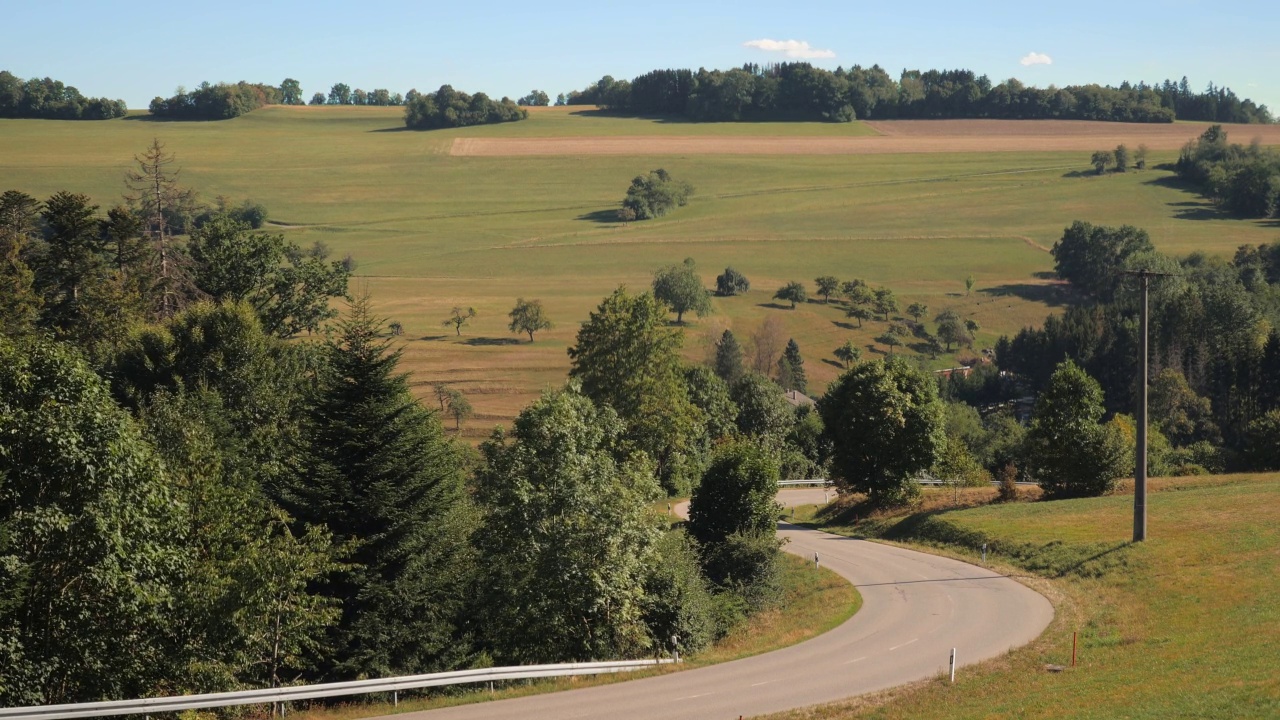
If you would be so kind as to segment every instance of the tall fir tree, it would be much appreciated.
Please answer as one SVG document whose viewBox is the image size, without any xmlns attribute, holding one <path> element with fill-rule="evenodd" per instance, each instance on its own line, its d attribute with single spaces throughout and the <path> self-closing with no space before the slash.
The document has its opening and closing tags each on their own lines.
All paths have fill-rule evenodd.
<svg viewBox="0 0 1280 720">
<path fill-rule="evenodd" d="M 807 393 L 807 380 L 802 357 L 798 345 L 794 339 L 790 339 L 779 362 L 779 381 L 786 390 L 795 390 L 801 393 Z"/>
<path fill-rule="evenodd" d="M 473 515 L 464 495 L 460 453 L 445 435 L 439 419 L 411 395 L 406 375 L 397 372 L 401 352 L 390 350 L 382 322 L 371 314 L 367 295 L 352 301 L 350 312 L 327 346 L 328 366 L 324 369 L 311 417 L 301 480 L 287 490 L 284 505 L 302 522 L 327 525 L 337 543 L 356 542 L 350 568 L 330 574 L 325 592 L 343 600 L 342 616 L 332 634 L 333 659 L 328 675 L 345 679 L 423 673 L 457 665 L 465 649 L 456 640 L 462 607 L 466 600 L 472 562 L 469 541 Z"/>
<path fill-rule="evenodd" d="M 740 346 L 731 330 L 726 329 L 723 333 L 720 340 L 716 343 L 715 366 L 715 371 L 730 387 L 737 382 L 743 374 L 743 354 Z"/>
</svg>

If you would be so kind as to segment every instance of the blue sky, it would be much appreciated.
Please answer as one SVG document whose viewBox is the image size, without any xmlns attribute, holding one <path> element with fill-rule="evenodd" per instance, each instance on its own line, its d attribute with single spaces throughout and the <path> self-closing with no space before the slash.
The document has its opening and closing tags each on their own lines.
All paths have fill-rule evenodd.
<svg viewBox="0 0 1280 720">
<path fill-rule="evenodd" d="M 299 79 L 307 98 L 339 81 L 362 89 L 433 90 L 445 82 L 465 91 L 517 97 L 536 87 L 554 95 L 587 85 L 606 73 L 624 79 L 658 67 L 720 68 L 787 58 L 784 53 L 745 46 L 747 42 L 763 40 L 807 42 L 814 64 L 825 67 L 879 64 L 895 76 L 904 68 L 968 68 L 999 81 L 1012 76 L 1037 86 L 1187 78 L 1198 91 L 1213 80 L 1280 113 L 1280 3 L 1183 0 L 1144 2 L 1079 0 L 1071 2 L 890 2 L 668 1 L 617 3 L 541 0 L 437 3 L 383 0 L 356 2 L 241 0 L 197 4 L 154 1 L 16 0 L 6 3 L 0 66 L 22 77 L 49 76 L 75 86 L 88 95 L 124 99 L 131 108 L 145 108 L 151 98 L 202 82 L 247 80 L 277 84 L 286 77 Z M 1032 52 L 1048 58 L 1051 63 L 1021 65 Z"/>
</svg>

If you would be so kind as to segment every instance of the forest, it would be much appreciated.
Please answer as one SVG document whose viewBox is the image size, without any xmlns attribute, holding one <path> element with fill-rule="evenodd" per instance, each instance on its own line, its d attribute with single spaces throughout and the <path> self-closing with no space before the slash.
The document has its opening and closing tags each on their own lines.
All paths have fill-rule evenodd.
<svg viewBox="0 0 1280 720">
<path fill-rule="evenodd" d="M 101 120 L 122 117 L 127 113 L 127 107 L 123 100 L 84 97 L 77 88 L 49 78 L 32 78 L 25 81 L 6 70 L 0 70 L 0 118 L 24 118 L 74 120 Z"/>
<path fill-rule="evenodd" d="M 878 65 L 829 71 L 801 62 L 764 65 L 750 64 L 728 70 L 657 69 L 628 81 L 606 76 L 586 88 L 567 94 L 561 104 L 596 105 L 621 113 L 647 115 L 680 115 L 696 121 L 805 120 L 848 122 L 857 119 L 926 119 L 951 118 L 1062 119 L 1165 123 L 1180 119 L 1230 123 L 1272 123 L 1270 110 L 1247 99 L 1240 99 L 1232 90 L 1210 84 L 1203 93 L 1193 91 L 1185 77 L 1179 82 L 1123 84 L 1113 87 L 1094 84 L 1062 87 L 1035 88 L 1012 78 L 998 84 L 969 70 L 904 70 L 896 80 Z"/>
</svg>

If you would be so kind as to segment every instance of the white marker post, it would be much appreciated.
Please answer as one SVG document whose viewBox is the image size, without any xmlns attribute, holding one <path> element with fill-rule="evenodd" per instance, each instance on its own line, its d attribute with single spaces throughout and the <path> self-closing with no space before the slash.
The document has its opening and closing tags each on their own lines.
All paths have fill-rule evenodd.
<svg viewBox="0 0 1280 720">
<path fill-rule="evenodd" d="M 950 682 L 954 683 L 955 679 L 956 659 L 956 649 L 952 647 L 950 658 Z"/>
<path fill-rule="evenodd" d="M 819 561 L 819 557 L 817 552 L 815 552 L 814 559 L 815 570 L 816 569 L 820 568 Z"/>
</svg>

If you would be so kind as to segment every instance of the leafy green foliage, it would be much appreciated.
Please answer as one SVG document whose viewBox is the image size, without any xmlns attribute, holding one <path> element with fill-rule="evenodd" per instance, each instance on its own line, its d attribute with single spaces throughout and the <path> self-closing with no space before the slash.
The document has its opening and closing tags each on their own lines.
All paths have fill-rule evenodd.
<svg viewBox="0 0 1280 720">
<path fill-rule="evenodd" d="M 691 365 L 684 369 L 684 377 L 690 400 L 696 406 L 705 414 L 708 439 L 712 441 L 731 436 L 735 433 L 738 408 L 731 399 L 729 385 L 711 368 L 701 365 Z"/>
<path fill-rule="evenodd" d="M 450 317 L 443 321 L 442 325 L 446 327 L 453 326 L 455 329 L 456 335 L 460 336 L 461 328 L 470 323 L 468 322 L 476 316 L 476 312 L 473 307 L 468 307 L 464 310 L 461 306 L 454 306 L 450 313 Z"/>
<path fill-rule="evenodd" d="M 792 423 L 792 408 L 783 395 L 782 389 L 774 382 L 758 373 L 744 374 L 731 388 L 731 396 L 738 409 L 737 423 L 740 432 L 763 445 L 777 449 L 781 448 Z"/>
<path fill-rule="evenodd" d="M 734 533 L 772 533 L 775 528 L 780 508 L 775 498 L 778 490 L 779 471 L 776 459 L 756 442 L 740 441 L 721 446 L 714 455 L 701 483 L 693 492 L 689 510 L 688 530 L 702 544 L 720 543 Z"/>
<path fill-rule="evenodd" d="M 1081 221 L 1076 221 L 1065 230 L 1061 239 L 1053 245 L 1052 251 L 1058 275 L 1083 292 L 1099 300 L 1110 300 L 1119 282 L 1118 273 L 1130 256 L 1154 250 L 1148 235 L 1144 230 L 1129 226 L 1114 228 L 1094 225 Z"/>
<path fill-rule="evenodd" d="M 33 331 L 43 303 L 35 288 L 35 274 L 25 260 L 27 249 L 35 239 L 39 204 L 35 198 L 19 191 L 9 190 L 0 195 L 0 335 L 18 336 Z"/>
<path fill-rule="evenodd" d="M 522 663 L 556 662 L 637 656 L 652 644 L 645 625 L 646 608 L 644 585 L 660 531 L 646 505 L 660 493 L 650 465 L 643 456 L 624 452 L 624 425 L 611 408 L 598 407 L 573 386 L 565 390 L 549 392 L 518 416 L 509 437 L 499 430 L 481 448 L 486 462 L 477 474 L 475 492 L 485 514 L 485 532 L 475 536 L 485 561 L 476 610 L 486 642 L 499 662 Z"/>
<path fill-rule="evenodd" d="M 1121 433 L 1115 426 L 1099 424 L 1104 412 L 1102 391 L 1098 383 L 1072 362 L 1068 361 L 1061 364 L 1036 402 L 1031 424 L 1027 433 L 1024 451 L 1026 472 L 1039 482 L 1046 496 L 1052 498 L 1076 497 L 1101 495 L 1113 488 L 1117 479 L 1132 469 L 1132 458 Z"/>
<path fill-rule="evenodd" d="M 723 629 L 720 625 L 716 602 L 708 582 L 702 574 L 697 545 L 681 528 L 663 534 L 656 544 L 643 579 L 642 618 L 654 644 L 654 648 L 676 648 L 682 653 L 698 652 L 719 637 Z"/>
<path fill-rule="evenodd" d="M 163 640 L 172 583 L 182 564 L 180 510 L 166 489 L 163 467 L 131 418 L 113 403 L 105 385 L 71 349 L 42 340 L 14 344 L 0 337 L 0 581 L 0 689 L 0 702 L 6 705 L 59 703 L 141 695 L 161 679 L 168 660 Z"/>
<path fill-rule="evenodd" d="M 96 98 L 85 97 L 76 88 L 48 78 L 32 78 L 24 82 L 7 70 L 0 70 L 0 118 L 35 118 L 69 120 L 101 120 L 122 117 L 127 113 L 127 107 L 123 100 L 111 100 L 104 97 Z"/>
<path fill-rule="evenodd" d="M 821 276 L 815 279 L 817 294 L 823 296 L 824 304 L 828 303 L 832 295 L 838 295 L 840 285 L 840 281 L 836 277 L 827 275 Z"/>
<path fill-rule="evenodd" d="M 622 203 L 622 208 L 631 210 L 635 213 L 634 220 L 645 220 L 663 216 L 678 207 L 682 207 L 687 204 L 688 198 L 693 192 L 693 187 L 688 182 L 675 180 L 663 169 L 659 168 L 650 172 L 646 175 L 637 176 L 633 179 Z"/>
<path fill-rule="evenodd" d="M 807 393 L 807 380 L 804 368 L 804 362 L 798 345 L 793 338 L 789 340 L 782 356 L 779 360 L 779 383 L 784 390 L 795 390 L 801 393 Z"/>
<path fill-rule="evenodd" d="M 750 289 L 750 283 L 745 275 L 731 267 L 726 267 L 725 271 L 716 277 L 716 294 L 720 296 L 733 296 L 742 294 L 746 292 Z"/>
<path fill-rule="evenodd" d="M 627 427 L 626 438 L 634 448 L 644 451 L 656 464 L 663 485 L 672 494 L 687 492 L 701 472 L 701 450 L 705 430 L 703 413 L 690 401 L 678 352 L 684 338 L 679 331 L 666 326 L 666 308 L 649 293 L 631 296 L 621 287 L 599 305 L 579 331 L 576 344 L 567 351 L 571 360 L 570 377 L 579 380 L 584 394 L 598 404 L 612 407 Z"/>
<path fill-rule="evenodd" d="M 422 130 L 489 124 L 522 120 L 528 117 L 528 112 L 506 97 L 496 102 L 483 93 L 472 95 L 454 89 L 448 85 L 443 85 L 434 93 L 419 94 L 405 102 L 405 124 L 407 128 Z"/>
<path fill-rule="evenodd" d="M 654 273 L 653 294 L 657 300 L 666 304 L 677 314 L 677 324 L 683 324 L 683 315 L 687 312 L 695 312 L 700 318 L 710 313 L 712 309 L 708 292 L 703 286 L 693 258 L 686 258 L 681 265 L 674 265 L 661 268 Z"/>
<path fill-rule="evenodd" d="M 1200 186 L 1202 192 L 1231 211 L 1247 217 L 1271 217 L 1280 211 L 1280 154 L 1273 149 L 1264 148 L 1255 143 L 1248 146 L 1227 143 L 1227 132 L 1216 124 L 1204 132 L 1200 138 L 1184 147 L 1176 166 L 1179 176 Z"/>
<path fill-rule="evenodd" d="M 773 298 L 791 302 L 791 309 L 795 309 L 797 303 L 802 303 L 807 301 L 808 297 L 807 291 L 802 283 L 795 281 L 791 281 L 774 293 Z"/>
<path fill-rule="evenodd" d="M 849 368 L 861 358 L 861 349 L 856 346 L 852 340 L 848 340 L 842 345 L 833 351 L 833 355 L 841 362 L 845 369 Z"/>
<path fill-rule="evenodd" d="M 512 333 L 521 332 L 528 334 L 531 344 L 534 340 L 534 334 L 539 331 L 550 329 L 554 326 L 547 316 L 540 300 L 535 299 L 527 301 L 523 298 L 518 298 L 516 305 L 509 313 L 510 320 L 509 329 Z"/>
<path fill-rule="evenodd" d="M 234 84 L 202 82 L 198 88 L 190 92 L 180 90 L 174 96 L 167 98 L 156 97 L 150 102 L 149 111 L 153 116 L 179 120 L 223 120 L 235 118 L 268 104 L 277 104 L 281 102 L 281 89 L 267 84 L 240 81 Z"/>
<path fill-rule="evenodd" d="M 942 406 L 931 378 L 902 361 L 892 359 L 860 363 L 837 379 L 817 403 L 832 448 L 831 470 L 833 479 L 843 492 L 865 492 L 873 502 L 885 504 L 901 502 L 919 491 L 913 476 L 932 466 L 945 442 Z"/>
</svg>

